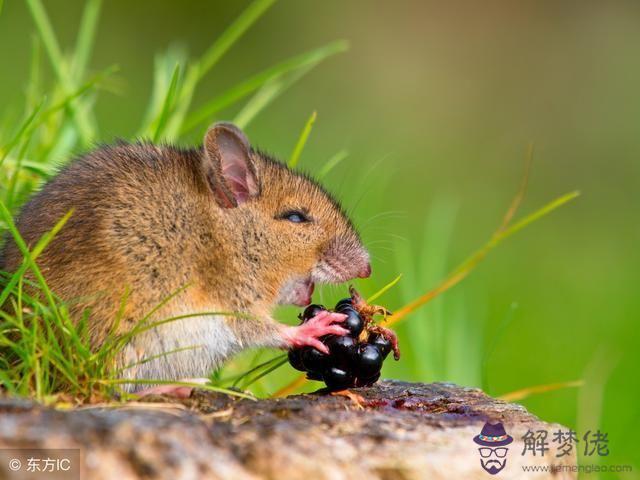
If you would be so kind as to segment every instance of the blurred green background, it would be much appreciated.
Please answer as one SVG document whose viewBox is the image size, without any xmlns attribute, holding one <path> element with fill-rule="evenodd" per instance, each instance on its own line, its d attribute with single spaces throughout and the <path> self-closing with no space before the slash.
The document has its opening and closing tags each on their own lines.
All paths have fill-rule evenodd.
<svg viewBox="0 0 640 480">
<path fill-rule="evenodd" d="M 310 113 L 317 110 L 318 117 L 299 166 L 315 173 L 339 151 L 349 155 L 323 180 L 352 214 L 373 256 L 373 277 L 356 285 L 370 295 L 402 272 L 403 279 L 379 301 L 394 310 L 433 286 L 493 233 L 517 190 L 529 142 L 536 146 L 530 187 L 521 215 L 570 190 L 579 189 L 583 196 L 503 243 L 469 278 L 398 325 L 404 356 L 399 363 L 388 361 L 382 376 L 419 381 L 446 381 L 478 386 L 494 396 L 532 386 L 583 379 L 586 385 L 529 396 L 521 402 L 537 416 L 577 428 L 579 435 L 599 428 L 609 435 L 610 456 L 603 463 L 632 463 L 637 474 L 640 421 L 637 398 L 640 393 L 639 275 L 640 99 L 640 4 L 636 2 L 508 2 L 340 1 L 308 2 L 281 0 L 274 5 L 203 80 L 194 100 L 194 108 L 235 83 L 283 59 L 339 38 L 349 40 L 350 50 L 327 60 L 289 89 L 245 128 L 254 145 L 287 159 Z M 135 136 L 151 94 L 154 55 L 174 46 L 198 57 L 244 8 L 248 2 L 136 1 L 110 0 L 103 5 L 90 71 L 118 64 L 119 70 L 110 83 L 112 92 L 100 92 L 96 106 L 100 142 Z M 24 2 L 9 0 L 0 14 L 0 107 L 3 118 L 21 118 L 35 28 Z M 84 2 L 51 0 L 44 3 L 63 48 L 73 45 Z M 295 376 L 288 365 L 267 378 L 260 387 L 269 394 Z M 343 286 L 322 289 L 315 300 L 335 301 L 347 292 Z M 198 143 L 206 124 L 181 139 L 182 143 Z M 223 111 L 215 119 L 232 119 L 239 107 Z M 47 60 L 43 58 L 44 78 L 54 79 Z M 293 310 L 283 310 L 280 316 L 292 319 Z"/>
</svg>

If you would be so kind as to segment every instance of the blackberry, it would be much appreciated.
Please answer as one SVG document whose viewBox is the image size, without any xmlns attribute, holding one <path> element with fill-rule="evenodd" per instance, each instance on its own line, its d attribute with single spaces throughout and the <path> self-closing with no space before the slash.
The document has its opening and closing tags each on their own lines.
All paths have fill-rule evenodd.
<svg viewBox="0 0 640 480">
<path fill-rule="evenodd" d="M 327 346 L 329 348 L 331 363 L 337 366 L 345 366 L 352 365 L 355 357 L 357 346 L 357 340 L 348 335 L 343 336 L 333 336 L 324 342 Z"/>
<path fill-rule="evenodd" d="M 362 378 L 358 377 L 355 382 L 355 386 L 360 387 L 365 387 L 370 386 L 376 383 L 380 376 L 380 373 L 377 373 L 377 374 L 369 378 Z"/>
<path fill-rule="evenodd" d="M 376 346 L 380 351 L 380 352 L 385 360 L 388 355 L 392 349 L 392 345 L 390 340 L 379 334 L 374 334 L 369 337 L 368 343 Z"/>
<path fill-rule="evenodd" d="M 387 311 L 381 307 L 367 305 L 355 290 L 351 290 L 352 297 L 343 299 L 336 304 L 334 311 L 348 316 L 342 324 L 349 332 L 345 336 L 327 335 L 319 339 L 328 349 L 330 354 L 325 354 L 309 346 L 291 349 L 288 354 L 289 362 L 295 369 L 306 372 L 308 379 L 323 381 L 329 390 L 339 390 L 354 387 L 366 387 L 372 385 L 379 379 L 382 366 L 385 359 L 394 348 L 395 335 L 389 330 L 379 326 L 373 326 L 372 316 Z M 311 304 L 299 316 L 302 323 L 327 310 L 323 305 Z M 358 307 L 356 310 L 352 298 L 357 298 Z"/>
<path fill-rule="evenodd" d="M 301 315 L 299 315 L 300 320 L 304 322 L 314 317 L 323 311 L 328 310 L 322 305 L 312 304 L 307 306 Z"/>
<path fill-rule="evenodd" d="M 297 370 L 302 371 L 306 370 L 302 362 L 302 349 L 291 349 L 288 353 L 288 359 L 291 366 Z"/>
<path fill-rule="evenodd" d="M 348 306 L 348 307 L 352 307 L 353 306 L 353 302 L 352 298 L 348 297 L 349 298 L 340 299 L 335 306 L 335 310 L 338 311 L 343 307 Z"/>
<path fill-rule="evenodd" d="M 356 376 L 360 378 L 370 378 L 380 373 L 383 361 L 383 357 L 380 351 L 376 346 L 369 344 L 362 344 L 358 346 L 357 357 L 355 364 L 355 368 Z"/>
<path fill-rule="evenodd" d="M 331 367 L 324 373 L 323 378 L 324 382 L 330 390 L 340 390 L 354 386 L 354 377 L 349 371 L 345 370 L 335 367 Z"/>
<path fill-rule="evenodd" d="M 311 372 L 321 372 L 325 370 L 329 356 L 312 347 L 305 347 L 302 349 L 301 360 L 305 370 Z"/>
<path fill-rule="evenodd" d="M 350 331 L 351 335 L 358 337 L 362 331 L 364 327 L 364 322 L 360 315 L 351 307 L 343 307 L 336 312 L 346 314 L 347 318 L 342 325 L 343 326 Z"/>
<path fill-rule="evenodd" d="M 318 372 L 307 372 L 306 377 L 308 380 L 323 381 L 323 377 L 322 373 Z"/>
</svg>

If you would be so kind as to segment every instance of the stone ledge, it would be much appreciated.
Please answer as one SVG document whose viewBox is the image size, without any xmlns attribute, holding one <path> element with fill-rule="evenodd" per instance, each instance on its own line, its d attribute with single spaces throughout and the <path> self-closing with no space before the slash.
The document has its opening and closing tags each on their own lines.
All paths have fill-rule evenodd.
<svg viewBox="0 0 640 480">
<path fill-rule="evenodd" d="M 196 390 L 190 399 L 179 402 L 162 397 L 145 398 L 146 402 L 117 408 L 93 408 L 64 411 L 43 407 L 24 400 L 4 399 L 0 401 L 0 448 L 81 448 L 83 479 L 239 479 L 411 479 L 492 478 L 480 466 L 478 447 L 472 440 L 480 431 L 485 421 L 502 422 L 514 441 L 509 447 L 506 468 L 493 478 L 576 478 L 574 473 L 523 473 L 521 465 L 575 465 L 575 456 L 556 457 L 553 449 L 544 456 L 522 455 L 522 437 L 528 429 L 549 431 L 549 437 L 562 426 L 542 422 L 520 406 L 491 398 L 479 390 L 448 384 L 426 384 L 385 381 L 364 389 L 353 389 L 366 399 L 362 408 L 346 398 L 316 393 L 269 400 L 249 401 Z"/>
</svg>

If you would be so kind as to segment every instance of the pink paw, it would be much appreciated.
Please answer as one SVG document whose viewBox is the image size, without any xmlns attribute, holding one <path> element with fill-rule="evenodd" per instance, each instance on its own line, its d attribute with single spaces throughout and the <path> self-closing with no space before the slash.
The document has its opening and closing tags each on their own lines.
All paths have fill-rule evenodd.
<svg viewBox="0 0 640 480">
<path fill-rule="evenodd" d="M 147 388 L 136 393 L 141 397 L 148 395 L 166 395 L 177 398 L 189 398 L 195 387 L 177 384 L 167 384 L 163 385 L 159 385 Z M 209 383 L 209 379 L 201 378 L 197 378 L 195 379 L 186 379 L 178 380 L 179 383 L 195 383 L 204 385 Z"/>
<path fill-rule="evenodd" d="M 336 323 L 344 322 L 347 316 L 343 314 L 328 311 L 324 311 L 300 325 L 295 327 L 285 327 L 284 334 L 285 343 L 288 348 L 298 348 L 304 346 L 311 346 L 326 354 L 329 353 L 328 348 L 318 338 L 327 335 L 336 335 L 341 336 L 350 332 Z"/>
</svg>

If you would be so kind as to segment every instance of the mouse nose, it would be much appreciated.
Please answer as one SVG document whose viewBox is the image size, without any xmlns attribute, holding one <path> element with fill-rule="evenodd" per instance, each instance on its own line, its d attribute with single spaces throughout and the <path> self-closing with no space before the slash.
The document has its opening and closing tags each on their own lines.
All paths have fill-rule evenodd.
<svg viewBox="0 0 640 480">
<path fill-rule="evenodd" d="M 371 274 L 371 266 L 369 262 L 367 262 L 358 275 L 359 278 L 368 278 Z"/>
</svg>

